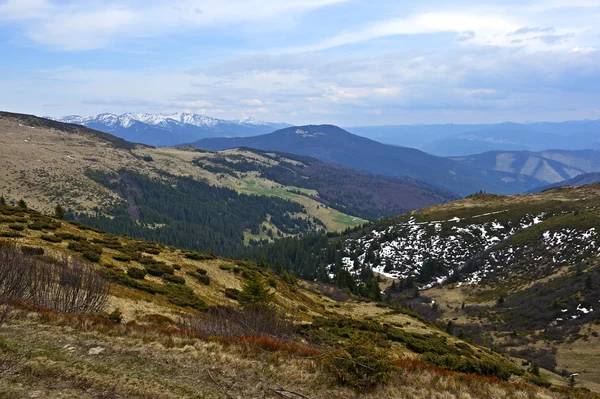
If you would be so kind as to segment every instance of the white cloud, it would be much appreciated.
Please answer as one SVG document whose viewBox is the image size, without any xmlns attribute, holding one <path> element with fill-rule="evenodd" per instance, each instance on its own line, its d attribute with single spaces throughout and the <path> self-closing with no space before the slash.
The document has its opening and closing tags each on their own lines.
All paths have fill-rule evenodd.
<svg viewBox="0 0 600 399">
<path fill-rule="evenodd" d="M 62 3 L 58 1 L 42 0 L 10 0 L 0 5 L 0 22 L 19 23 L 26 36 L 40 44 L 54 48 L 65 50 L 86 50 L 104 48 L 116 42 L 136 38 L 158 37 L 170 33 L 178 33 L 226 24 L 237 25 L 247 23 L 267 22 L 280 15 L 288 16 L 314 9 L 347 1 L 348 0 L 279 0 L 274 2 L 267 0 L 204 0 L 144 1 L 138 0 L 97 2 L 92 0 L 80 0 L 76 2 Z"/>
<path fill-rule="evenodd" d="M 597 51 L 597 49 L 593 47 L 575 47 L 570 50 L 574 53 L 585 54 L 589 54 L 593 53 Z"/>
</svg>

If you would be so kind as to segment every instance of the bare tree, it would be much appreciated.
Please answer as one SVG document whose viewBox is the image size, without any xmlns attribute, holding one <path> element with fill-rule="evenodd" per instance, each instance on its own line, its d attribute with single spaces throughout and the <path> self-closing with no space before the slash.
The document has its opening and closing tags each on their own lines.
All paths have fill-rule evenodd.
<svg viewBox="0 0 600 399">
<path fill-rule="evenodd" d="M 92 266 L 77 258 L 66 258 L 54 259 L 49 257 L 41 258 L 25 254 L 14 244 L 0 243 L 0 325 L 7 320 L 11 313 L 11 309 L 14 304 L 20 302 L 30 303 L 36 306 L 66 313 L 81 313 L 100 312 L 104 309 L 108 299 L 110 287 L 105 277 Z"/>
<path fill-rule="evenodd" d="M 285 311 L 277 309 L 275 305 L 266 305 L 268 306 L 239 308 L 229 307 L 215 307 L 196 317 L 187 319 L 182 322 L 182 329 L 205 335 L 236 337 L 243 336 L 258 336 L 282 339 L 291 339 L 297 334 L 298 315 L 296 311 Z"/>
</svg>

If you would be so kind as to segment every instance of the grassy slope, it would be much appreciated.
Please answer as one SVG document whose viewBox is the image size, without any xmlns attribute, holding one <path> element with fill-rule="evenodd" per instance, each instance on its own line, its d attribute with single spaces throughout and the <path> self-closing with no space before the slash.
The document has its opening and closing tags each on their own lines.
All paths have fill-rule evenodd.
<svg viewBox="0 0 600 399">
<path fill-rule="evenodd" d="M 146 292 L 120 285 L 114 285 L 108 311 L 120 307 L 128 324 L 114 324 L 91 318 L 49 313 L 26 312 L 0 329 L 1 342 L 24 356 L 19 367 L 5 375 L 0 381 L 0 397 L 15 398 L 39 396 L 69 398 L 92 398 L 132 397 L 136 398 L 223 397 L 223 389 L 235 397 L 277 397 L 270 389 L 283 387 L 316 398 L 343 398 L 353 395 L 351 391 L 340 387 L 322 367 L 321 361 L 313 355 L 306 359 L 301 352 L 250 343 L 227 344 L 224 340 L 182 336 L 175 330 L 166 330 L 148 323 L 148 317 L 157 314 L 174 319 L 196 311 L 173 305 L 166 296 Z M 398 360 L 402 366 L 388 385 L 359 397 L 428 398 L 439 394 L 449 398 L 470 397 L 567 397 L 562 394 L 547 391 L 523 383 L 518 385 L 450 373 L 412 361 L 417 355 L 403 344 L 395 343 L 386 349 L 386 355 Z M 275 300 L 279 307 L 299 307 L 301 321 L 310 322 L 318 315 L 334 322 L 343 316 L 351 316 L 357 325 L 386 326 L 400 336 L 429 337 L 452 351 L 461 341 L 405 313 L 350 298 L 340 303 L 322 294 L 332 289 L 302 281 L 296 290 L 272 275 L 275 280 Z M 181 265 L 175 274 L 184 277 L 187 285 L 208 305 L 236 305 L 222 292 L 227 288 L 241 288 L 245 273 L 254 271 L 254 266 L 221 258 L 192 260 L 183 256 L 183 251 L 118 237 L 121 246 L 146 245 L 145 249 L 159 249 L 159 254 L 144 253 L 168 264 Z M 48 255 L 76 254 L 66 249 L 67 242 L 51 243 L 40 239 L 42 234 L 71 233 L 92 240 L 106 239 L 104 234 L 63 222 L 58 229 L 46 232 L 25 228 L 21 233 L 23 237 L 9 239 L 20 244 L 43 247 Z M 0 232 L 15 231 L 8 228 L 11 223 L 26 225 L 34 219 L 47 223 L 49 219 L 34 212 L 17 212 L 13 210 L 3 217 Z M 112 258 L 120 251 L 105 247 L 97 267 L 111 274 L 127 266 Z M 205 269 L 212 282 L 207 287 L 185 273 L 199 267 Z M 477 356 L 495 361 L 503 361 L 498 355 L 476 346 L 467 345 Z M 159 278 L 146 277 L 146 283 L 158 286 L 164 285 Z M 90 348 L 104 348 L 99 355 L 90 354 Z"/>
<path fill-rule="evenodd" d="M 486 195 L 481 195 L 415 212 L 417 220 L 447 220 L 454 217 L 468 218 L 490 212 L 503 212 L 471 220 L 479 221 L 510 218 L 529 213 L 536 214 L 555 211 L 564 213 L 546 220 L 520 232 L 499 246 L 501 248 L 538 245 L 538 239 L 544 231 L 566 229 L 586 230 L 600 227 L 600 184 L 575 188 L 559 188 L 532 195 L 521 195 L 509 197 Z M 593 274 L 600 270 L 600 261 L 593 257 L 587 260 L 583 269 L 578 272 L 572 263 L 553 268 L 551 273 L 543 277 L 532 277 L 531 269 L 511 270 L 511 274 L 502 276 L 503 280 L 484 281 L 476 286 L 450 284 L 428 290 L 425 295 L 435 300 L 443 311 L 442 322 L 451 321 L 458 325 L 472 324 L 482 326 L 484 330 L 490 330 L 486 326 L 503 323 L 503 309 L 497 307 L 496 302 L 501 295 L 507 298 L 520 296 L 531 297 L 530 301 L 538 301 L 537 292 L 545 287 L 552 287 L 557 292 L 567 289 L 584 277 L 577 277 L 578 273 Z M 489 332 L 494 343 L 499 345 L 508 344 L 514 351 L 535 348 L 547 351 L 556 350 L 556 369 L 579 373 L 577 383 L 596 391 L 600 389 L 600 327 L 594 323 L 587 322 L 577 334 L 567 334 L 559 340 L 548 340 L 544 338 L 543 330 L 525 331 L 518 330 L 519 337 L 525 338 L 521 344 L 506 333 Z M 467 310 L 471 307 L 481 307 L 481 312 L 476 315 L 461 309 L 463 302 Z M 582 291 L 574 289 L 573 298 L 583 298 Z M 566 384 L 566 378 L 560 378 L 557 383 Z M 527 317 L 536 318 L 535 313 Z"/>
<path fill-rule="evenodd" d="M 235 177 L 207 171 L 192 164 L 194 158 L 201 157 L 210 162 L 210 158 L 217 157 L 216 153 L 202 153 L 182 148 L 155 148 L 139 145 L 123 148 L 108 140 L 109 135 L 92 136 L 89 129 L 81 128 L 66 132 L 55 129 L 70 125 L 56 124 L 49 128 L 45 126 L 29 126 L 12 117 L 0 119 L 0 192 L 8 198 L 17 200 L 23 197 L 32 207 L 48 212 L 58 203 L 67 204 L 75 211 L 90 211 L 95 207 L 108 206 L 118 199 L 115 194 L 87 178 L 83 172 L 87 169 L 116 172 L 122 167 L 155 177 L 158 171 L 205 180 L 214 185 L 233 188 L 240 192 L 262 195 L 275 195 L 298 202 L 306 207 L 308 216 L 320 218 L 328 230 L 338 231 L 364 223 L 364 220 L 347 215 L 332 209 L 318 209 L 316 200 L 287 191 L 294 188 L 283 186 L 265 179 L 246 178 L 240 175 Z M 258 183 L 265 187 L 279 187 L 273 191 L 252 190 L 247 187 Z M 155 162 L 145 162 L 140 158 L 146 155 L 152 156 Z M 228 152 L 234 155 L 242 154 L 237 152 Z"/>
</svg>

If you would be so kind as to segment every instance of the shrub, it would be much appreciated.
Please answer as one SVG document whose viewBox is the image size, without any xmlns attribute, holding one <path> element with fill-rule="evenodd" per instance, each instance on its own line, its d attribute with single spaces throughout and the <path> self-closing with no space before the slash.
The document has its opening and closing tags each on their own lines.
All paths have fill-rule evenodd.
<svg viewBox="0 0 600 399">
<path fill-rule="evenodd" d="M 174 273 L 174 268 L 171 266 L 167 265 L 163 263 L 153 263 L 149 264 L 145 264 L 144 266 L 149 275 L 160 277 L 164 275 L 164 274 L 168 274 L 173 275 Z"/>
<path fill-rule="evenodd" d="M 359 338 L 353 337 L 348 343 L 338 350 L 333 351 L 325 355 L 324 362 L 327 371 L 331 373 L 339 382 L 352 388 L 359 392 L 367 391 L 380 384 L 384 384 L 390 379 L 392 374 L 396 369 L 395 364 L 386 357 L 382 349 L 373 345 L 371 341 L 363 337 Z"/>
<path fill-rule="evenodd" d="M 165 281 L 175 284 L 185 284 L 185 280 L 183 277 L 169 274 L 163 274 L 162 277 Z"/>
<path fill-rule="evenodd" d="M 226 288 L 224 292 L 227 297 L 234 300 L 238 300 L 240 294 L 240 290 L 233 288 Z"/>
<path fill-rule="evenodd" d="M 10 303 L 14 301 L 23 301 L 39 307 L 46 308 L 59 312 L 74 313 L 101 312 L 107 302 L 109 293 L 109 285 L 104 276 L 89 265 L 76 258 L 51 259 L 47 258 L 41 259 L 24 254 L 16 246 L 0 242 L 0 303 Z"/>
<path fill-rule="evenodd" d="M 141 317 L 139 321 L 145 322 L 164 327 L 170 327 L 176 324 L 176 322 L 172 319 L 167 316 L 160 314 L 148 314 Z"/>
<path fill-rule="evenodd" d="M 198 268 L 197 270 L 193 272 L 189 272 L 189 271 L 185 274 L 187 274 L 194 277 L 201 283 L 205 285 L 209 285 L 210 283 L 210 277 L 206 275 L 206 270 Z"/>
<path fill-rule="evenodd" d="M 298 333 L 297 318 L 297 313 L 281 311 L 274 306 L 259 308 L 246 308 L 240 309 L 236 307 L 224 306 L 210 307 L 206 312 L 194 318 L 185 320 L 182 327 L 195 333 L 211 336 L 238 337 L 267 337 L 279 339 L 290 339 L 296 337 Z"/>
<path fill-rule="evenodd" d="M 119 324 L 122 322 L 123 318 L 122 313 L 119 308 L 116 308 L 107 316 L 108 320 L 109 320 L 115 323 Z"/>
<path fill-rule="evenodd" d="M 134 267 L 129 267 L 127 270 L 127 275 L 132 278 L 135 279 L 144 279 L 147 272 L 145 269 Z"/>
<path fill-rule="evenodd" d="M 82 253 L 82 256 L 86 259 L 92 262 L 94 262 L 96 263 L 100 261 L 101 257 L 101 253 L 95 252 L 87 251 Z"/>
<path fill-rule="evenodd" d="M 62 242 L 62 240 L 61 238 L 54 235 L 49 235 L 43 234 L 42 236 L 41 234 L 41 239 L 46 241 L 54 243 L 58 243 Z"/>
<path fill-rule="evenodd" d="M 210 285 L 210 277 L 206 275 L 198 275 L 196 276 L 199 282 L 205 285 Z"/>
<path fill-rule="evenodd" d="M 182 266 L 177 264 L 173 264 L 172 267 L 176 270 L 181 270 L 182 268 Z"/>
<path fill-rule="evenodd" d="M 63 239 L 64 240 L 82 241 L 86 241 L 85 237 L 80 236 L 75 234 L 64 232 L 56 232 L 54 235 Z"/>
<path fill-rule="evenodd" d="M 198 310 L 202 310 L 206 309 L 206 303 L 200 298 L 196 295 L 192 289 L 184 285 L 167 283 L 165 290 L 168 300 L 172 303 L 178 306 L 185 307 L 190 307 Z"/>
<path fill-rule="evenodd" d="M 15 231 L 3 231 L 5 232 L 0 232 L 0 237 L 11 238 L 20 238 L 24 237 L 24 235 Z"/>
<path fill-rule="evenodd" d="M 117 254 L 112 256 L 113 259 L 118 261 L 121 262 L 130 262 L 131 260 L 132 259 L 128 256 L 123 254 Z"/>
<path fill-rule="evenodd" d="M 102 247 L 93 244 L 86 241 L 80 242 L 72 242 L 68 244 L 68 249 L 81 253 L 84 258 L 89 260 L 93 262 L 97 262 L 100 260 L 102 252 Z"/>
<path fill-rule="evenodd" d="M 189 259 L 196 260 L 211 260 L 216 258 L 216 256 L 215 255 L 197 252 L 189 252 L 184 254 L 185 257 Z"/>
<path fill-rule="evenodd" d="M 21 231 L 25 230 L 25 226 L 21 224 L 16 224 L 10 224 L 8 227 L 12 230 L 17 231 Z"/>
</svg>

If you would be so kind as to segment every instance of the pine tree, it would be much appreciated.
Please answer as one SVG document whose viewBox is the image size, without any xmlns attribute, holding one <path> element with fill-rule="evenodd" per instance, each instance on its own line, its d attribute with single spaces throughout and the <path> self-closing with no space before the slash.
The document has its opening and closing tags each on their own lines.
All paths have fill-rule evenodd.
<svg viewBox="0 0 600 399">
<path fill-rule="evenodd" d="M 26 209 L 27 209 L 27 203 L 23 200 L 25 199 L 20 199 L 17 204 L 19 208 Z"/>
<path fill-rule="evenodd" d="M 1 196 L 0 197 L 0 206 L 4 206 L 6 205 L 6 201 L 3 195 Z"/>
<path fill-rule="evenodd" d="M 262 308 L 268 306 L 272 302 L 274 295 L 266 284 L 264 284 L 260 278 L 254 278 L 246 280 L 242 290 L 239 295 L 238 301 L 242 306 L 250 308 Z"/>
<path fill-rule="evenodd" d="M 56 218 L 61 220 L 64 219 L 66 213 L 63 207 L 59 204 L 57 204 L 55 208 L 55 216 Z"/>
<path fill-rule="evenodd" d="M 498 307 L 502 307 L 504 305 L 505 301 L 505 300 L 504 296 L 501 295 L 497 300 L 497 305 Z"/>
<path fill-rule="evenodd" d="M 540 376 L 540 371 L 539 366 L 536 362 L 532 362 L 531 366 L 530 371 L 533 375 Z"/>
</svg>

